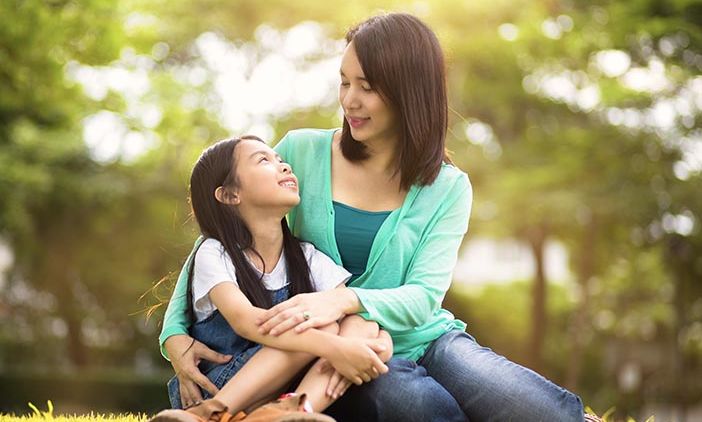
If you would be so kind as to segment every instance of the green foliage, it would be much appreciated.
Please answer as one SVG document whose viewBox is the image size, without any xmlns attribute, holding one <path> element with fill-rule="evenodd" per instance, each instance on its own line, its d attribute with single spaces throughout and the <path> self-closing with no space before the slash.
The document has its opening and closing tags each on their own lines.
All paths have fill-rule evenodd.
<svg viewBox="0 0 702 422">
<path fill-rule="evenodd" d="M 698 0 L 659 1 L 655 0 L 576 2 L 559 1 L 421 2 L 367 0 L 354 2 L 219 0 L 181 1 L 11 1 L 0 2 L 0 240 L 9 243 L 16 261 L 0 294 L 0 369 L 29 367 L 52 371 L 111 366 L 167 368 L 154 345 L 161 309 L 148 322 L 140 313 L 159 300 L 148 294 L 144 303 L 137 299 L 161 278 L 170 283 L 196 235 L 186 198 L 190 167 L 205 146 L 230 134 L 221 121 L 222 100 L 214 91 L 218 82 L 195 46 L 199 36 L 210 31 L 236 47 L 251 49 L 253 62 L 265 56 L 259 29 L 285 30 L 309 19 L 320 23 L 327 37 L 341 39 L 347 27 L 381 10 L 402 10 L 417 14 L 434 27 L 446 51 L 451 108 L 449 144 L 455 162 L 469 173 L 476 194 L 470 236 L 515 238 L 535 247 L 544 239 L 558 239 L 568 250 L 574 281 L 555 284 L 547 280 L 542 371 L 557 381 L 567 382 L 597 409 L 618 408 L 612 419 L 639 412 L 644 400 L 664 400 L 684 408 L 702 400 L 702 341 L 700 334 L 702 257 L 702 176 L 699 171 L 680 172 L 692 142 L 699 142 L 700 110 L 696 105 L 665 129 L 651 124 L 653 110 L 663 99 L 677 104 L 701 69 L 702 7 Z M 530 317 L 536 296 L 531 279 L 468 293 L 454 286 L 446 305 L 465 321 L 478 340 L 524 364 L 534 359 L 526 347 L 535 324 Z M 101 112 L 111 113 L 131 133 L 154 139 L 152 146 L 135 159 L 101 159 L 85 144 L 84 123 Z M 597 67 L 597 56 L 604 49 L 626 53 L 632 67 L 661 66 L 669 86 L 657 91 L 637 90 Z M 314 108 L 290 109 L 285 115 L 265 116 L 274 142 L 289 129 L 300 127 L 331 127 L 339 124 L 336 104 L 332 100 Z M 79 70 L 146 72 L 149 86 L 145 93 L 133 94 L 103 81 L 104 95 L 93 95 L 72 76 Z M 639 364 L 646 389 L 625 392 L 616 379 L 626 362 Z M 547 88 L 555 76 L 577 93 L 594 89 L 599 93 L 596 102 L 555 94 Z M 640 114 L 635 125 L 618 124 L 610 115 L 614 108 Z M 306 57 L 299 66 L 306 67 L 334 52 L 319 52 Z M 151 106 L 161 117 L 149 125 L 140 114 Z M 193 69 L 204 69 L 203 81 L 192 83 L 188 76 Z M 514 24 L 515 38 L 504 37 L 502 24 Z M 574 359 L 582 368 L 579 374 L 568 373 Z"/>
</svg>

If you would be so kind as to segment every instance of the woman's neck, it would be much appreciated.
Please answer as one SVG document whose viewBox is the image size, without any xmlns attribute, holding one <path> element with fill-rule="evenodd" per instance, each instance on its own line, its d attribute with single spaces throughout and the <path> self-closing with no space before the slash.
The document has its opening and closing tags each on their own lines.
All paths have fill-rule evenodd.
<svg viewBox="0 0 702 422">
<path fill-rule="evenodd" d="M 384 176 L 391 180 L 398 175 L 398 166 L 397 147 L 398 141 L 395 139 L 385 139 L 379 140 L 377 139 L 369 142 L 364 142 L 368 154 L 368 158 L 355 164 L 362 167 L 371 174 L 378 176 Z"/>
<path fill-rule="evenodd" d="M 281 225 L 281 221 L 282 217 L 275 216 L 259 217 L 246 221 L 253 238 L 253 247 L 263 259 L 263 263 L 257 255 L 252 253 L 247 254 L 254 264 L 257 269 L 261 271 L 269 272 L 275 267 L 279 260 L 283 249 L 283 235 Z"/>
</svg>

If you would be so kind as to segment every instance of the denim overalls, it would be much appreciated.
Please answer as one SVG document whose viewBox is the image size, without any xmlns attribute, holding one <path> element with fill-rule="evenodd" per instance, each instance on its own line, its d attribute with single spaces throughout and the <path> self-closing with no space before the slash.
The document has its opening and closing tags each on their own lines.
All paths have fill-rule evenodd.
<svg viewBox="0 0 702 422">
<path fill-rule="evenodd" d="M 199 364 L 199 368 L 217 388 L 221 389 L 262 346 L 246 339 L 237 334 L 218 310 L 217 310 L 205 319 L 194 324 L 190 329 L 190 336 L 217 352 L 232 356 L 231 360 L 224 364 L 217 364 L 204 360 Z M 179 390 L 179 382 L 176 375 L 168 381 L 168 392 L 171 406 L 176 409 L 182 408 Z M 274 305 L 284 301 L 289 297 L 288 285 L 277 290 L 269 290 Z M 201 388 L 201 392 L 204 399 L 212 397 L 209 393 Z"/>
</svg>

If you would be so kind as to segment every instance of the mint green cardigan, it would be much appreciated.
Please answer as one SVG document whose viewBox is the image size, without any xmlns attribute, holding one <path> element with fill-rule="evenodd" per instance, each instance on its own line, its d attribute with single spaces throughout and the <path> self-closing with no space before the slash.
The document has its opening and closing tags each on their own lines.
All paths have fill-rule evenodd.
<svg viewBox="0 0 702 422">
<path fill-rule="evenodd" d="M 472 198 L 472 189 L 467 175 L 452 165 L 443 164 L 435 182 L 427 186 L 413 185 L 408 192 L 402 206 L 391 213 L 380 228 L 372 245 L 366 271 L 349 285 L 358 297 L 364 310 L 360 314 L 363 318 L 375 321 L 393 337 L 394 356 L 418 360 L 434 340 L 452 329 L 464 330 L 467 325 L 440 307 L 451 282 L 459 248 L 467 230 Z M 334 232 L 334 214 L 331 191 L 331 146 L 333 134 L 336 130 L 302 129 L 288 132 L 275 149 L 292 167 L 299 180 L 301 202 L 287 216 L 293 234 L 302 240 L 310 242 L 340 265 L 341 263 Z M 165 314 L 163 327 L 159 340 L 165 357 L 164 341 L 170 336 L 189 332 L 185 311 L 186 304 L 187 266 L 192 258 L 191 254 L 182 270 Z"/>
</svg>

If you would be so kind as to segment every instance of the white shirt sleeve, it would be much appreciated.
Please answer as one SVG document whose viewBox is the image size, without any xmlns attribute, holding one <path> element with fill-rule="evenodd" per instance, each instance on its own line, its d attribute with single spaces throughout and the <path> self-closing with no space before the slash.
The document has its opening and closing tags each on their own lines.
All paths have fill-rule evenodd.
<svg viewBox="0 0 702 422">
<path fill-rule="evenodd" d="M 229 282 L 233 283 L 238 287 L 236 279 L 236 273 L 231 259 L 220 242 L 211 238 L 207 238 L 202 244 L 195 255 L 194 264 L 194 270 L 192 283 L 193 301 L 193 306 L 196 318 L 199 321 L 210 315 L 216 308 L 209 298 L 209 292 L 217 285 L 223 282 Z"/>
<path fill-rule="evenodd" d="M 301 246 L 308 263 L 312 280 L 311 280 L 315 291 L 323 291 L 332 289 L 347 281 L 351 277 L 351 273 L 341 266 L 336 264 L 331 258 L 316 249 L 311 243 L 301 242 Z"/>
</svg>

